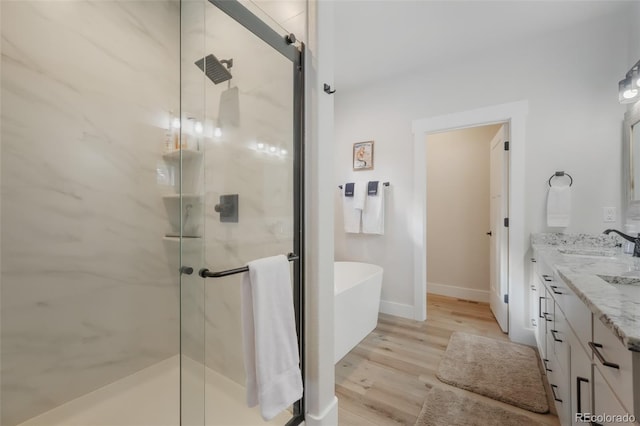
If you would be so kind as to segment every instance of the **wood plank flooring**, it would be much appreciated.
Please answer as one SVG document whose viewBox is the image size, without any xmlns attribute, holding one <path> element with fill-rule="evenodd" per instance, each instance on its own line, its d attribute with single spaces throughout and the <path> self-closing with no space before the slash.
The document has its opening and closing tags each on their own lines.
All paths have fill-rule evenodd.
<svg viewBox="0 0 640 426">
<path fill-rule="evenodd" d="M 339 426 L 392 425 L 413 425 L 422 407 L 427 392 L 435 385 L 529 416 L 545 425 L 559 425 L 557 417 L 551 414 L 539 415 L 460 389 L 443 384 L 435 376 L 441 358 L 454 331 L 462 331 L 508 341 L 508 337 L 502 333 L 487 304 L 428 294 L 428 321 L 421 322 L 380 314 L 378 327 L 336 365 L 336 394 L 339 400 Z"/>
</svg>

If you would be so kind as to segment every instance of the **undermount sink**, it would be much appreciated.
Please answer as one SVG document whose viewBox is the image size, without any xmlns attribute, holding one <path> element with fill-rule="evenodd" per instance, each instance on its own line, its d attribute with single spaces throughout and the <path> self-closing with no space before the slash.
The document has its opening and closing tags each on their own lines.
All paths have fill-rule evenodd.
<svg viewBox="0 0 640 426">
<path fill-rule="evenodd" d="M 564 248 L 562 249 L 558 249 L 558 252 L 566 255 L 579 257 L 598 258 L 614 258 L 618 252 L 614 249 L 606 249 L 574 248 Z"/>
<path fill-rule="evenodd" d="M 636 276 L 622 276 L 600 275 L 596 275 L 605 281 L 610 284 L 623 285 L 640 285 L 640 277 Z"/>
</svg>

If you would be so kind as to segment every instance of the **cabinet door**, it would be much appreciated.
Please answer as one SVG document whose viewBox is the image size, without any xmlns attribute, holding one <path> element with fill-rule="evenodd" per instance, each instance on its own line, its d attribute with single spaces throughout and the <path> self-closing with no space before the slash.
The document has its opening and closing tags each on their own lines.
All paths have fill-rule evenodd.
<svg viewBox="0 0 640 426">
<path fill-rule="evenodd" d="M 593 413 L 597 416 L 601 416 L 605 415 L 609 418 L 598 419 L 597 417 L 594 421 L 605 426 L 612 425 L 619 425 L 614 416 L 628 416 L 628 411 L 624 409 L 622 405 L 610 388 L 597 368 L 593 368 L 594 390 L 594 408 Z"/>
<path fill-rule="evenodd" d="M 570 378 L 571 394 L 571 423 L 575 426 L 581 426 L 585 423 L 578 421 L 577 413 L 593 413 L 592 408 L 592 388 L 593 384 L 591 359 L 582 347 L 577 336 L 573 332 L 569 332 L 568 337 L 570 348 L 570 368 L 571 374 Z"/>
<path fill-rule="evenodd" d="M 546 339 L 547 321 L 550 317 L 547 311 L 547 301 L 551 304 L 554 302 L 548 300 L 546 293 L 546 289 L 538 278 L 536 287 L 538 291 L 537 302 L 538 325 L 536 331 L 536 341 L 540 355 L 543 360 L 547 358 Z"/>
<path fill-rule="evenodd" d="M 568 374 L 565 374 L 559 367 L 558 361 L 555 355 L 551 352 L 549 361 L 546 364 L 550 371 L 547 372 L 547 376 L 550 388 L 551 388 L 551 396 L 554 402 L 559 421 L 563 425 L 567 425 L 571 424 L 570 414 L 571 410 L 571 404 L 569 378 Z"/>
</svg>

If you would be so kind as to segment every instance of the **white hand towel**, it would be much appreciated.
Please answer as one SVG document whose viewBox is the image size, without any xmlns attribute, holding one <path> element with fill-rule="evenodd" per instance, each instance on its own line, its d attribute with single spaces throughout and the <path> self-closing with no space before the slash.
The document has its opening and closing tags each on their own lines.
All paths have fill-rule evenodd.
<svg viewBox="0 0 640 426">
<path fill-rule="evenodd" d="M 384 195 L 385 191 L 384 186 L 379 185 L 377 195 L 369 195 L 362 216 L 362 227 L 363 233 L 384 235 L 384 212 L 385 208 Z"/>
<path fill-rule="evenodd" d="M 361 188 L 358 184 L 354 184 L 354 195 L 348 197 L 344 195 L 346 188 L 345 184 L 342 192 L 343 208 L 344 228 L 346 233 L 360 233 L 360 229 L 362 208 L 356 208 L 356 195 L 358 192 L 363 193 L 365 187 Z M 357 204 L 358 206 L 363 204 L 358 197 Z"/>
<path fill-rule="evenodd" d="M 249 272 L 242 275 L 242 320 L 244 359 L 246 374 L 247 403 L 250 408 L 260 404 L 260 413 L 267 422 L 300 398 L 303 392 L 294 316 L 293 299 L 289 262 L 285 256 L 281 255 L 248 262 Z"/>
<path fill-rule="evenodd" d="M 566 185 L 555 185 L 549 188 L 547 203 L 547 225 L 550 227 L 566 227 L 570 225 L 571 207 L 571 193 L 570 186 Z"/>
<path fill-rule="evenodd" d="M 363 211 L 365 210 L 367 197 L 367 182 L 356 182 L 354 188 L 354 208 Z"/>
</svg>

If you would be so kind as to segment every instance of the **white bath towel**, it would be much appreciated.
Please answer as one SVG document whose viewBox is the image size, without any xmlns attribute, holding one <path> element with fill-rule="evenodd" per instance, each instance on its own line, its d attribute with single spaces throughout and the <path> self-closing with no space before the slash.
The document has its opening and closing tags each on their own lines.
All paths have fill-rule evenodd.
<svg viewBox="0 0 640 426">
<path fill-rule="evenodd" d="M 244 360 L 246 375 L 246 387 L 247 403 L 249 407 L 260 405 L 260 411 L 263 418 L 268 421 L 301 397 L 303 390 L 299 360 L 294 314 L 293 299 L 289 262 L 285 256 L 280 255 L 248 262 L 249 272 L 243 274 L 242 283 L 242 317 Z"/>
<path fill-rule="evenodd" d="M 566 227 L 570 225 L 571 207 L 571 190 L 569 185 L 555 185 L 549 188 L 547 203 L 547 225 L 550 227 Z"/>
<path fill-rule="evenodd" d="M 354 185 L 354 192 L 353 196 L 348 197 L 344 195 L 346 188 L 345 184 L 342 192 L 344 227 L 346 233 L 360 233 L 361 229 L 361 220 L 362 212 L 365 206 L 367 190 L 365 182 L 356 182 Z"/>
<path fill-rule="evenodd" d="M 385 190 L 383 185 L 379 185 L 378 190 L 376 195 L 369 195 L 367 198 L 366 205 L 362 215 L 362 229 L 363 233 L 384 235 L 384 216 L 385 204 L 384 200 Z"/>
</svg>

